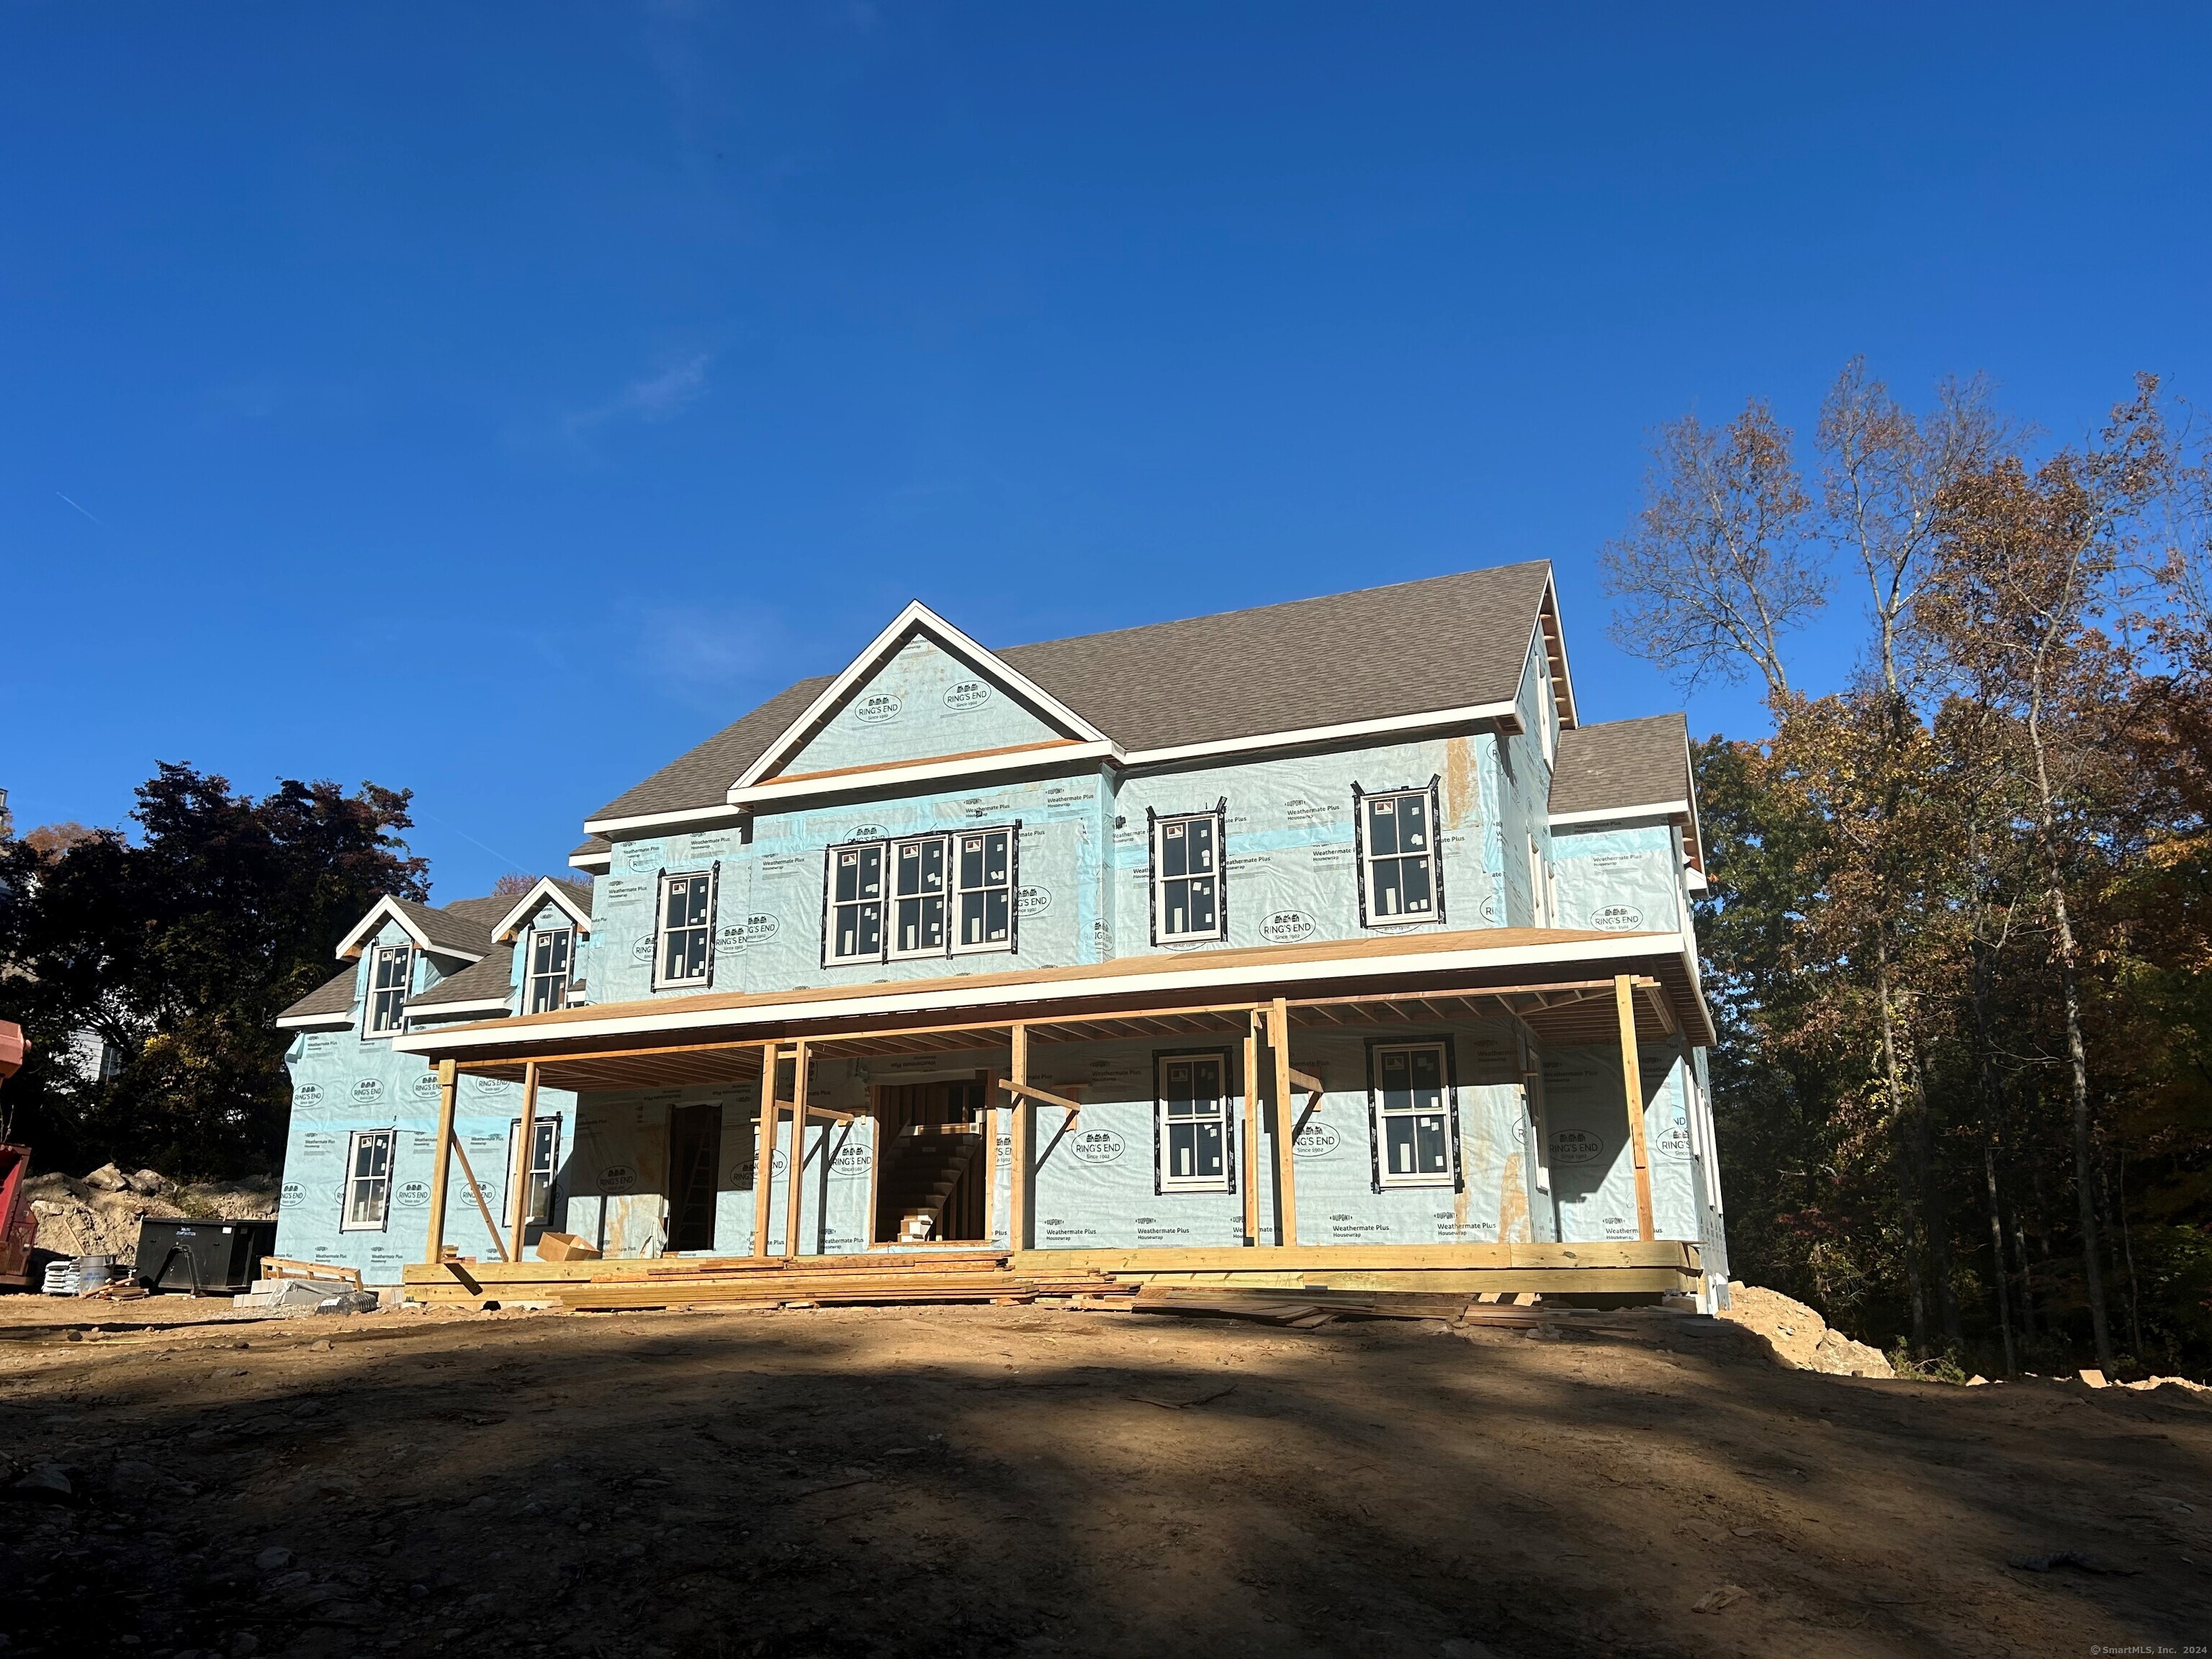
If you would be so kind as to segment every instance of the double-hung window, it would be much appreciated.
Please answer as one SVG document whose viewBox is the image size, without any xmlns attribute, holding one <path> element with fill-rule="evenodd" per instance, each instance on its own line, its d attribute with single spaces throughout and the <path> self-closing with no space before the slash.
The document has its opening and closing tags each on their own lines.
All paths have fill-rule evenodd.
<svg viewBox="0 0 2212 1659">
<path fill-rule="evenodd" d="M 557 1162 L 561 1121 L 556 1117 L 533 1117 L 531 1154 L 526 1177 L 527 1182 L 524 1224 L 544 1224 L 549 1218 L 550 1195 Z M 521 1133 L 521 1120 L 511 1120 L 507 1168 L 511 1174 L 514 1167 L 515 1139 Z"/>
<path fill-rule="evenodd" d="M 1155 819 L 1153 825 L 1153 918 L 1155 941 L 1162 944 L 1225 938 L 1225 912 L 1222 886 L 1223 812 L 1217 811 Z"/>
<path fill-rule="evenodd" d="M 829 850 L 823 958 L 826 965 L 1013 950 L 1016 826 L 893 838 L 834 847 Z"/>
<path fill-rule="evenodd" d="M 1377 1186 L 1383 1188 L 1453 1184 L 1455 1176 L 1452 1126 L 1454 1114 L 1445 1044 L 1437 1042 L 1376 1046 L 1370 1050 L 1371 1086 Z"/>
<path fill-rule="evenodd" d="M 1161 1190 L 1232 1190 L 1229 1066 L 1224 1053 L 1163 1054 L 1158 1058 L 1158 1181 Z"/>
<path fill-rule="evenodd" d="M 574 928 L 533 932 L 531 941 L 526 1012 L 535 1013 L 560 1009 L 566 1006 L 575 934 Z"/>
<path fill-rule="evenodd" d="M 945 954 L 948 864 L 945 836 L 932 836 L 899 840 L 890 844 L 894 883 L 894 927 L 890 953 L 894 958 Z"/>
<path fill-rule="evenodd" d="M 830 963 L 881 960 L 883 950 L 884 845 L 879 842 L 832 848 L 830 859 L 830 932 L 826 957 Z"/>
<path fill-rule="evenodd" d="M 373 952 L 368 1016 L 368 1035 L 387 1035 L 398 1032 L 404 1025 L 405 1005 L 409 996 L 413 951 L 410 945 L 377 946 Z"/>
<path fill-rule="evenodd" d="M 1432 787 L 1358 796 L 1364 920 L 1370 926 L 1439 920 L 1443 911 L 1436 851 L 1437 797 Z"/>
<path fill-rule="evenodd" d="M 655 988 L 706 985 L 711 977 L 711 955 L 715 881 L 712 872 L 665 873 L 661 878 L 659 921 L 660 938 L 655 958 Z"/>
<path fill-rule="evenodd" d="M 1012 883 L 1012 831 L 1004 828 L 963 832 L 950 838 L 957 850 L 958 925 L 953 945 L 954 951 L 984 951 L 1011 949 L 1013 895 Z"/>
<path fill-rule="evenodd" d="M 386 1226 L 391 1199 L 395 1129 L 356 1132 L 349 1141 L 341 1231 L 383 1231 Z"/>
</svg>

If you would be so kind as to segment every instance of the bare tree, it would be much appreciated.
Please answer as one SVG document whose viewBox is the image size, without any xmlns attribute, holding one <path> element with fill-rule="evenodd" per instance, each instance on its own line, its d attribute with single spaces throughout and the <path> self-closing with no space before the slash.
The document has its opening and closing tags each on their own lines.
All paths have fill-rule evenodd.
<svg viewBox="0 0 2212 1659">
<path fill-rule="evenodd" d="M 1765 402 L 1755 400 L 1723 428 L 1710 428 L 1689 414 L 1658 428 L 1653 437 L 1642 503 L 1626 535 L 1601 550 L 1607 591 L 1617 602 L 1610 635 L 1624 650 L 1653 662 L 1689 688 L 1709 678 L 1740 679 L 1747 662 L 1764 677 L 1770 698 L 1787 694 L 1790 687 L 1779 644 L 1782 635 L 1805 623 L 1826 599 L 1826 581 L 1820 562 L 1803 531 L 1809 503 L 1792 456 L 1792 434 L 1777 422 Z"/>
</svg>

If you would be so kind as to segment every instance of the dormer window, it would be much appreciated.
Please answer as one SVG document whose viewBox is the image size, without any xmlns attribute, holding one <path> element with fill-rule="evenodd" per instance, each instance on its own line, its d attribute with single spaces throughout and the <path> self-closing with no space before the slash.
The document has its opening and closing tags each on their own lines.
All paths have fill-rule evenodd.
<svg viewBox="0 0 2212 1659">
<path fill-rule="evenodd" d="M 366 1028 L 368 1036 L 392 1035 L 402 1030 L 411 975 L 412 946 L 402 945 L 375 947 L 372 954 L 370 986 Z"/>
<path fill-rule="evenodd" d="M 574 927 L 533 932 L 531 940 L 525 1009 L 529 1014 L 547 1012 L 566 1007 L 575 935 Z"/>
</svg>

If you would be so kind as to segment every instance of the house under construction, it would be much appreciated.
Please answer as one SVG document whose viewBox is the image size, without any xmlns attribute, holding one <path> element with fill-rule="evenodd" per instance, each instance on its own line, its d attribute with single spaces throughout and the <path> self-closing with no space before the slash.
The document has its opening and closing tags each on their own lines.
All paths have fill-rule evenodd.
<svg viewBox="0 0 2212 1659">
<path fill-rule="evenodd" d="M 796 684 L 592 815 L 572 863 L 591 883 L 434 908 L 386 900 L 344 942 L 345 971 L 289 1012 L 295 1096 L 279 1252 L 360 1268 L 427 1298 L 543 1297 L 579 1305 L 1014 1293 L 1138 1282 L 1635 1297 L 1725 1295 L 1726 1265 L 1691 897 L 1704 884 L 1688 744 L 1680 714 L 1589 725 L 1581 720 L 1548 565 L 1528 563 L 1205 617 L 993 651 L 915 602 L 835 677 Z"/>
</svg>

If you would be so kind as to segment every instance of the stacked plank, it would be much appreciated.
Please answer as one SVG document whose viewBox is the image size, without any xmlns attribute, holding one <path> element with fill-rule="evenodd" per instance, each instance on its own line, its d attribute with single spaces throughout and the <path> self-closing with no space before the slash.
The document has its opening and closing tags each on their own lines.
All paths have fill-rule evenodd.
<svg viewBox="0 0 2212 1659">
<path fill-rule="evenodd" d="M 557 1299 L 565 1310 L 611 1310 L 698 1306 L 757 1307 L 980 1302 L 1027 1304 L 1041 1297 L 1110 1296 L 1126 1298 L 1133 1292 L 1106 1274 L 1091 1272 L 1030 1273 L 1011 1271 L 1002 1253 L 899 1256 L 878 1254 L 786 1261 L 641 1261 L 635 1273 L 602 1275 L 560 1288 Z"/>
</svg>

